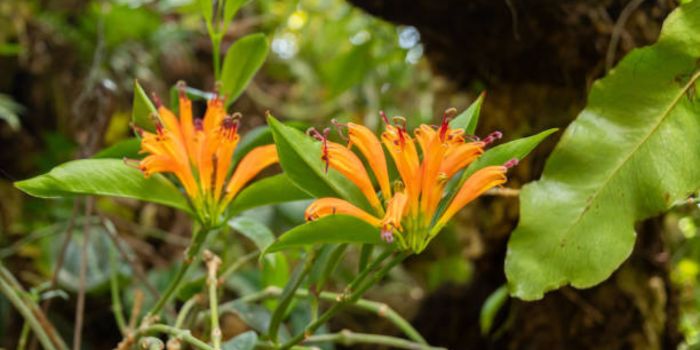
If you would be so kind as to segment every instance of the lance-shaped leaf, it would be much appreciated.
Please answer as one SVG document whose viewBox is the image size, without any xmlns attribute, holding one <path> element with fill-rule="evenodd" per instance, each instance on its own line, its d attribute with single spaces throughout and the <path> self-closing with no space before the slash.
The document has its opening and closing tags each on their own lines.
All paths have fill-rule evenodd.
<svg viewBox="0 0 700 350">
<path fill-rule="evenodd" d="M 466 133 L 472 135 L 474 134 L 477 127 L 481 109 L 486 93 L 482 92 L 478 97 L 466 110 L 461 113 L 449 123 L 451 128 L 464 128 Z"/>
<path fill-rule="evenodd" d="M 384 244 L 380 236 L 380 230 L 361 220 L 354 217 L 339 214 L 324 217 L 296 227 L 286 232 L 279 237 L 276 242 L 267 248 L 265 253 L 269 253 L 292 248 L 297 248 L 322 243 L 353 243 Z"/>
<path fill-rule="evenodd" d="M 269 46 L 266 36 L 261 33 L 258 33 L 249 35 L 238 40 L 229 48 L 225 56 L 223 64 L 221 81 L 222 85 L 221 92 L 226 97 L 227 105 L 236 100 L 245 89 L 255 74 L 263 64 L 268 54 Z"/>
<path fill-rule="evenodd" d="M 635 239 L 634 222 L 667 210 L 675 201 L 700 188 L 700 102 L 695 88 L 700 75 L 700 2 L 695 0 L 674 11 L 667 19 L 658 42 L 651 46 L 633 51 L 605 78 L 595 83 L 591 91 L 587 107 L 569 127 L 548 160 L 540 180 L 524 187 L 521 196 L 521 216 L 519 225 L 510 238 L 505 266 L 511 294 L 524 299 L 539 299 L 546 292 L 567 284 L 580 288 L 590 287 L 606 279 L 631 253 Z"/>
<path fill-rule="evenodd" d="M 301 200 L 312 198 L 307 193 L 299 189 L 294 183 L 290 181 L 286 174 L 278 174 L 254 182 L 242 190 L 235 198 L 229 210 L 229 217 L 235 214 L 255 207 L 286 202 Z"/>
<path fill-rule="evenodd" d="M 155 174 L 147 178 L 138 170 L 125 165 L 121 159 L 82 159 L 68 162 L 53 168 L 50 172 L 27 180 L 16 182 L 15 186 L 21 190 L 33 196 L 47 198 L 69 196 L 79 194 L 117 196 L 138 199 L 162 204 L 190 212 L 190 208 L 183 194 L 169 181 L 163 175 Z"/>
<path fill-rule="evenodd" d="M 268 123 L 272 131 L 279 157 L 280 163 L 286 174 L 299 188 L 316 198 L 327 197 L 336 197 L 345 199 L 363 209 L 373 212 L 367 200 L 357 187 L 339 173 L 332 169 L 326 170 L 326 165 L 322 159 L 322 149 L 321 144 L 300 131 L 285 125 L 278 121 L 273 116 L 268 116 Z"/>
<path fill-rule="evenodd" d="M 155 130 L 154 124 L 151 115 L 157 115 L 157 111 L 155 107 L 148 97 L 146 93 L 138 82 L 139 81 L 134 81 L 134 93 L 132 105 L 132 122 L 137 126 L 146 130 L 151 131 Z"/>
</svg>

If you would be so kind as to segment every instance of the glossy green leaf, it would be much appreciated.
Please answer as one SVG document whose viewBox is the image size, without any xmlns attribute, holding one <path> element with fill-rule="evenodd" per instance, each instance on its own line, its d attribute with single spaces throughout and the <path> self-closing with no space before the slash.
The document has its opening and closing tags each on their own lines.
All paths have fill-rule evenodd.
<svg viewBox="0 0 700 350">
<path fill-rule="evenodd" d="M 548 160 L 540 180 L 524 187 L 521 193 L 521 216 L 519 225 L 510 238 L 505 266 L 511 295 L 529 300 L 541 298 L 544 293 L 567 284 L 580 288 L 593 286 L 608 278 L 632 252 L 635 240 L 635 222 L 658 214 L 700 187 L 700 133 L 700 107 L 696 87 L 700 72 L 700 1 L 694 1 L 675 10 L 666 20 L 658 42 L 651 46 L 634 50 L 607 76 L 594 84 L 589 95 L 587 107 L 569 127 Z"/>
<path fill-rule="evenodd" d="M 553 128 L 541 132 L 535 135 L 518 139 L 504 144 L 499 145 L 488 150 L 484 154 L 466 168 L 461 177 L 461 182 L 465 181 L 471 175 L 478 170 L 488 166 L 497 165 L 501 165 L 512 159 L 522 160 L 531 152 L 543 141 L 549 136 L 559 129 Z"/>
<path fill-rule="evenodd" d="M 266 253 L 324 243 L 353 243 L 386 244 L 381 240 L 379 229 L 361 220 L 354 217 L 343 215 L 331 215 L 296 227 L 286 232 L 279 237 L 275 243 L 268 247 Z"/>
<path fill-rule="evenodd" d="M 273 176 L 267 177 L 257 181 L 246 187 L 236 196 L 229 210 L 229 216 L 256 207 L 266 205 L 308 199 L 312 197 L 301 190 L 290 180 L 286 174 L 279 174 Z"/>
<path fill-rule="evenodd" d="M 257 333 L 253 331 L 248 331 L 238 335 L 222 344 L 222 350 L 254 350 L 258 337 Z"/>
<path fill-rule="evenodd" d="M 263 64 L 268 54 L 269 48 L 269 44 L 265 35 L 261 33 L 256 33 L 244 37 L 238 40 L 230 47 L 226 53 L 223 64 L 221 80 L 222 85 L 221 92 L 227 99 L 227 105 L 236 100 L 245 89 L 255 74 Z"/>
<path fill-rule="evenodd" d="M 139 153 L 140 149 L 140 140 L 135 138 L 130 138 L 128 139 L 122 140 L 100 151 L 91 157 L 94 159 L 109 158 L 121 159 L 126 158 L 135 159 L 144 157 Z"/>
<path fill-rule="evenodd" d="M 61 197 L 79 194 L 117 196 L 138 199 L 162 204 L 189 212 L 190 208 L 187 201 L 181 192 L 165 177 L 157 174 L 146 179 L 139 170 L 129 167 L 120 159 L 82 159 L 68 162 L 54 168 L 48 173 L 14 183 L 17 188 L 33 196 L 45 198 Z"/>
<path fill-rule="evenodd" d="M 482 92 L 478 97 L 466 110 L 461 113 L 449 123 L 451 128 L 464 128 L 466 134 L 473 135 L 477 127 L 481 109 L 486 92 Z"/>
<path fill-rule="evenodd" d="M 231 220 L 228 223 L 230 227 L 252 241 L 260 251 L 264 250 L 275 241 L 275 236 L 269 228 L 260 222 L 250 217 L 242 216 Z"/>
<path fill-rule="evenodd" d="M 480 326 L 481 334 L 485 336 L 485 335 L 489 334 L 492 328 L 495 317 L 508 299 L 508 289 L 506 285 L 503 285 L 490 294 L 483 304 L 480 314 Z"/>
<path fill-rule="evenodd" d="M 326 166 L 321 157 L 322 148 L 319 142 L 314 140 L 300 131 L 279 122 L 274 117 L 268 116 L 268 124 L 272 130 L 281 165 L 288 177 L 300 188 L 316 198 L 329 197 L 343 198 L 356 205 L 369 211 L 370 207 L 366 199 L 357 187 L 339 173 L 332 169 L 326 170 Z"/>
<path fill-rule="evenodd" d="M 148 131 L 154 131 L 155 129 L 151 116 L 158 113 L 155 107 L 148 97 L 148 96 L 139 83 L 135 80 L 134 85 L 134 93 L 132 105 L 132 122 L 137 126 Z"/>
</svg>

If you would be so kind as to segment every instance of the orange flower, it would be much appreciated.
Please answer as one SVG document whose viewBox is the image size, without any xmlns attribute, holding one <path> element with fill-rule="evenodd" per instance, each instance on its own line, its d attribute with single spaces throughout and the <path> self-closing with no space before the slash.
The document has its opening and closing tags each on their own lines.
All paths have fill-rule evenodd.
<svg viewBox="0 0 700 350">
<path fill-rule="evenodd" d="M 216 96 L 208 101 L 206 112 L 203 119 L 193 119 L 191 102 L 184 93 L 184 84 L 179 84 L 179 118 L 172 112 L 163 106 L 157 98 L 154 99 L 158 109 L 158 115 L 154 117 L 155 134 L 136 128 L 141 138 L 141 153 L 149 154 L 136 165 L 147 176 L 156 173 L 172 173 L 178 178 L 201 220 L 205 222 L 215 223 L 226 207 L 241 189 L 262 170 L 278 161 L 275 145 L 260 146 L 250 151 L 236 166 L 232 164 L 234 151 L 240 138 L 238 132 L 240 113 L 229 115 L 225 111 L 223 99 Z"/>
<path fill-rule="evenodd" d="M 415 130 L 412 137 L 406 128 L 404 117 L 393 117 L 393 123 L 382 113 L 386 126 L 380 141 L 367 127 L 352 123 L 346 123 L 349 141 L 347 147 L 327 140 L 325 136 L 316 132 L 315 137 L 322 140 L 323 158 L 329 168 L 339 171 L 359 188 L 375 211 L 369 213 L 344 200 L 336 198 L 321 198 L 312 203 L 306 210 L 306 220 L 314 220 L 328 215 L 339 214 L 355 216 L 378 228 L 383 239 L 391 243 L 396 236 L 401 248 L 419 253 L 426 247 L 428 243 L 460 209 L 486 191 L 505 182 L 507 169 L 517 163 L 516 159 L 501 166 L 488 166 L 477 171 L 468 178 L 456 192 L 449 203 L 445 203 L 444 210 L 438 211 L 441 202 L 446 200 L 445 187 L 450 179 L 468 166 L 482 154 L 485 146 L 502 136 L 497 131 L 481 141 L 470 141 L 465 137 L 463 129 L 453 129 L 449 127 L 449 121 L 456 111 L 451 109 L 446 111 L 440 126 L 436 128 L 423 124 Z M 389 182 L 385 153 L 382 144 L 388 151 L 399 174 L 392 192 Z M 379 196 L 361 159 L 350 149 L 355 146 L 371 169 L 379 188 Z"/>
</svg>

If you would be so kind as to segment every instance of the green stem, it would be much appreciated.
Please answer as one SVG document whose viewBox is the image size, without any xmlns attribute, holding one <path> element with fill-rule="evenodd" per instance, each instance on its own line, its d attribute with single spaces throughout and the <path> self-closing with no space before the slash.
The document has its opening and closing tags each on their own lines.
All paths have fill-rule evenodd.
<svg viewBox="0 0 700 350">
<path fill-rule="evenodd" d="M 187 248 L 185 259 L 178 269 L 175 276 L 171 281 L 165 292 L 161 296 L 154 306 L 149 311 L 144 318 L 142 322 L 151 322 L 154 317 L 158 316 L 164 307 L 175 294 L 183 280 L 203 246 L 206 239 L 211 230 L 207 228 L 203 228 L 194 234 L 191 245 Z"/>
<path fill-rule="evenodd" d="M 347 305 L 353 303 L 359 299 L 369 286 L 363 284 L 366 278 L 370 273 L 378 268 L 384 260 L 392 254 L 391 249 L 384 252 L 357 276 L 346 289 L 346 290 L 337 303 L 333 305 L 317 319 L 308 325 L 304 331 L 299 333 L 280 347 L 280 350 L 286 350 L 301 342 L 306 338 L 314 333 L 320 326 L 324 324 L 333 316 Z M 409 254 L 405 253 L 400 253 L 386 265 L 381 269 L 373 277 L 372 281 L 378 281 L 394 266 L 404 259 Z"/>
<path fill-rule="evenodd" d="M 189 330 L 185 330 L 162 324 L 155 324 L 140 328 L 130 335 L 135 340 L 148 334 L 157 333 L 169 334 L 171 337 L 179 339 L 188 343 L 198 350 L 215 350 L 213 348 L 204 342 L 193 336 Z"/>
<path fill-rule="evenodd" d="M 218 33 L 214 33 L 211 37 L 212 47 L 212 51 L 215 81 L 219 82 L 221 78 L 221 62 L 220 64 L 221 59 L 220 55 L 221 41 L 221 35 Z"/>
<path fill-rule="evenodd" d="M 421 350 L 444 350 L 444 348 L 434 347 L 424 344 L 422 344 L 399 338 L 389 336 L 363 333 L 355 333 L 348 330 L 343 330 L 342 332 L 311 336 L 306 339 L 304 343 L 311 343 L 334 342 L 349 347 L 359 344 L 374 344 L 387 346 L 398 349 Z"/>
<path fill-rule="evenodd" d="M 122 335 L 126 334 L 126 330 L 127 326 L 123 313 L 123 309 L 119 292 L 119 282 L 118 280 L 119 276 L 116 267 L 117 264 L 114 250 L 110 249 L 109 253 L 110 273 L 110 286 L 112 306 L 112 310 L 118 327 Z"/>
<path fill-rule="evenodd" d="M 197 294 L 186 301 L 178 313 L 175 324 L 175 328 L 181 328 L 190 312 L 192 308 L 200 302 L 201 294 Z"/>
<path fill-rule="evenodd" d="M 0 261 L 0 292 L 5 295 L 8 299 L 29 324 L 32 330 L 43 347 L 47 350 L 68 350 L 67 346 L 59 336 L 52 324 L 47 319 L 36 303 L 27 296 L 27 294 L 4 265 Z"/>
<path fill-rule="evenodd" d="M 261 252 L 255 251 L 242 256 L 236 260 L 229 266 L 224 269 L 219 275 L 219 280 L 225 281 L 228 277 L 239 269 L 244 265 L 249 262 L 255 259 Z"/>
<path fill-rule="evenodd" d="M 288 284 L 287 283 L 280 297 L 280 301 L 275 309 L 271 319 L 269 328 L 268 329 L 268 336 L 273 343 L 277 342 L 278 331 L 281 323 L 293 298 L 296 291 L 301 285 L 304 279 L 311 271 L 318 255 L 316 250 L 311 250 L 308 254 L 303 265 L 296 269 Z"/>
<path fill-rule="evenodd" d="M 219 267 L 221 263 L 220 258 L 207 250 L 204 254 L 207 267 L 207 283 L 209 291 L 210 316 L 211 330 L 211 339 L 214 349 L 215 350 L 221 350 L 221 342 L 222 334 L 219 322 L 218 301 L 218 293 L 217 288 L 218 284 L 218 280 L 217 276 Z"/>
<path fill-rule="evenodd" d="M 393 324 L 400 330 L 410 339 L 415 342 L 422 344 L 428 344 L 425 340 L 411 324 L 385 303 L 377 302 L 359 298 L 355 302 L 347 306 L 375 314 L 386 319 Z M 279 297 L 283 291 L 277 287 L 269 287 L 264 290 L 259 292 L 250 294 L 231 302 L 220 305 L 220 311 L 228 310 L 234 303 L 239 302 L 251 303 L 267 299 Z M 337 302 L 343 299 L 343 294 L 323 291 L 318 295 L 319 299 L 328 302 Z M 295 294 L 295 298 L 307 298 L 313 295 L 308 289 L 299 288 Z"/>
</svg>

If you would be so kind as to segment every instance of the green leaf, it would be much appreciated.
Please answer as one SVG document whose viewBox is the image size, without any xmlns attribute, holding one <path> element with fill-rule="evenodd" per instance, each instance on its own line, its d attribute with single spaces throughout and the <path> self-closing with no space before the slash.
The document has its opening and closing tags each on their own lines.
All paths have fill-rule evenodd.
<svg viewBox="0 0 700 350">
<path fill-rule="evenodd" d="M 269 253 L 292 248 L 297 248 L 322 243 L 354 243 L 385 244 L 381 239 L 380 234 L 378 229 L 363 221 L 354 217 L 345 215 L 331 215 L 296 227 L 286 232 L 279 237 L 276 242 L 269 246 L 265 253 Z"/>
<path fill-rule="evenodd" d="M 221 92 L 227 99 L 227 105 L 235 101 L 245 89 L 255 74 L 263 64 L 268 54 L 269 48 L 269 44 L 265 35 L 261 33 L 256 33 L 244 37 L 238 40 L 230 47 L 226 53 L 223 64 L 221 80 L 222 85 Z"/>
<path fill-rule="evenodd" d="M 449 123 L 450 128 L 464 128 L 466 134 L 473 135 L 477 127 L 481 109 L 482 104 L 486 93 L 482 92 L 478 97 L 466 110 L 461 113 Z"/>
<path fill-rule="evenodd" d="M 229 226 L 239 233 L 243 235 L 254 243 L 260 251 L 263 251 L 275 241 L 275 237 L 268 227 L 253 218 L 243 216 L 231 220 L 228 222 Z"/>
<path fill-rule="evenodd" d="M 508 299 L 508 289 L 506 285 L 503 285 L 490 294 L 483 304 L 480 314 L 480 328 L 482 336 L 486 336 L 491 330 L 495 318 L 498 312 Z"/>
<path fill-rule="evenodd" d="M 451 202 L 457 191 L 468 178 L 477 171 L 487 166 L 497 165 L 501 165 L 510 160 L 516 158 L 521 161 L 524 158 L 547 137 L 558 130 L 554 128 L 546 130 L 535 135 L 519 139 L 500 145 L 488 150 L 480 157 L 459 174 L 452 178 L 446 187 L 445 191 L 448 195 L 440 202 L 437 213 L 433 219 L 437 219 Z"/>
<path fill-rule="evenodd" d="M 134 93 L 132 107 L 132 122 L 137 126 L 148 131 L 154 131 L 155 129 L 151 116 L 151 115 L 156 114 L 157 116 L 157 111 L 138 81 L 134 81 Z"/>
<path fill-rule="evenodd" d="M 488 166 L 497 165 L 501 165 L 512 159 L 522 160 L 543 141 L 549 136 L 559 129 L 552 128 L 531 136 L 519 139 L 500 145 L 488 150 L 468 167 L 463 173 L 461 177 L 461 183 L 478 170 Z"/>
<path fill-rule="evenodd" d="M 277 147 L 280 164 L 287 175 L 299 188 L 316 198 L 329 197 L 336 197 L 345 199 L 361 208 L 370 211 L 370 207 L 367 200 L 356 186 L 339 173 L 332 169 L 325 171 L 325 165 L 321 158 L 322 147 L 319 142 L 314 140 L 300 131 L 279 122 L 273 116 L 268 116 L 268 124 L 272 130 L 275 143 Z"/>
<path fill-rule="evenodd" d="M 608 278 L 632 252 L 635 240 L 634 222 L 659 214 L 700 187 L 700 131 L 700 105 L 695 90 L 700 74 L 700 1 L 694 1 L 675 10 L 666 20 L 658 42 L 651 46 L 634 50 L 607 76 L 593 85 L 588 100 L 588 105 L 568 128 L 547 162 L 541 179 L 524 187 L 521 193 L 521 215 L 519 225 L 510 238 L 505 266 L 511 294 L 526 300 L 539 299 L 546 292 L 567 284 L 580 288 L 591 287 Z"/>
<path fill-rule="evenodd" d="M 277 174 L 279 175 L 270 176 L 254 182 L 250 185 L 244 188 L 234 199 L 230 207 L 228 216 L 232 216 L 243 211 L 260 206 L 312 198 L 308 194 L 302 191 L 290 180 L 286 174 Z"/>
<path fill-rule="evenodd" d="M 198 0 L 199 5 L 200 9 L 200 12 L 204 18 L 208 28 L 214 27 L 213 26 L 213 12 L 214 8 L 213 5 L 213 1 L 209 0 Z"/>
<path fill-rule="evenodd" d="M 159 174 L 155 174 L 146 179 L 139 170 L 127 166 L 122 160 L 114 159 L 82 159 L 68 162 L 54 168 L 48 173 L 26 180 L 15 182 L 15 186 L 21 190 L 33 196 L 45 198 L 61 197 L 79 194 L 117 196 L 138 199 L 162 204 L 190 212 L 190 208 L 187 201 L 181 192 L 167 179 Z"/>
<path fill-rule="evenodd" d="M 351 50 L 332 59 L 322 66 L 322 71 L 325 82 L 328 85 L 329 95 L 333 97 L 361 83 L 371 68 L 370 42 L 361 45 L 353 46 Z"/>
<path fill-rule="evenodd" d="M 136 138 L 130 138 L 128 139 L 122 140 L 102 150 L 97 153 L 92 157 L 93 159 L 110 158 L 114 158 L 121 159 L 123 158 L 138 159 L 143 157 L 139 154 L 140 148 L 140 140 Z"/>
<path fill-rule="evenodd" d="M 224 25 L 226 29 L 240 8 L 247 0 L 226 0 L 224 7 Z"/>
<path fill-rule="evenodd" d="M 254 350 L 258 337 L 257 333 L 253 331 L 247 331 L 227 341 L 222 344 L 222 350 Z"/>
</svg>

